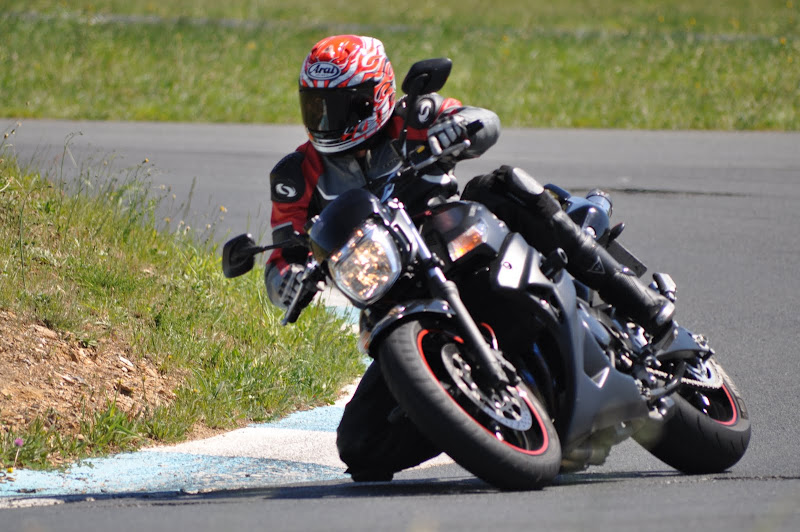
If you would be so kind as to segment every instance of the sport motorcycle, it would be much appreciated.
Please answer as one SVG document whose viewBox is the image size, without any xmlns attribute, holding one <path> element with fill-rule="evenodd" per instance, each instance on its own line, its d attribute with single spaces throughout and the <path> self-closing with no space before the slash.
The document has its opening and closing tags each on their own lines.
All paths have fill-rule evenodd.
<svg viewBox="0 0 800 532">
<path fill-rule="evenodd" d="M 310 251 L 301 286 L 287 310 L 282 324 L 294 323 L 310 297 L 329 282 L 360 310 L 360 348 L 379 364 L 388 386 L 402 410 L 429 440 L 472 474 L 501 489 L 539 489 L 560 474 L 602 464 L 613 446 L 631 437 L 667 465 L 688 474 L 722 472 L 737 463 L 747 450 L 751 431 L 747 409 L 739 391 L 719 363 L 706 338 L 676 324 L 671 334 L 657 341 L 568 273 L 566 253 L 560 248 L 544 256 L 478 202 L 437 198 L 413 213 L 397 198 L 420 192 L 421 174 L 437 161 L 469 146 L 468 139 L 442 150 L 408 150 L 402 133 L 396 144 L 403 166 L 367 188 L 353 189 L 338 196 L 307 224 L 305 233 L 268 246 L 260 246 L 247 234 L 230 239 L 223 248 L 222 268 L 229 279 L 252 270 L 256 254 L 279 247 L 303 245 Z M 617 240 L 625 225 L 610 226 L 611 198 L 600 190 L 581 198 L 553 185 L 546 186 L 571 217 L 635 275 L 642 276 L 648 269 Z M 448 59 L 431 59 L 414 64 L 401 84 L 411 110 L 418 96 L 442 89 L 452 67 Z M 675 302 L 677 285 L 667 274 L 655 273 L 650 287 Z"/>
</svg>

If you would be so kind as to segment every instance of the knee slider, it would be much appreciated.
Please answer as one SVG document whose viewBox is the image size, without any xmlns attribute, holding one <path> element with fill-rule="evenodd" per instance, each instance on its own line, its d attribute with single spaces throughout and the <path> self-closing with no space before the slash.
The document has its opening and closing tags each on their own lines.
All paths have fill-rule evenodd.
<svg viewBox="0 0 800 532">
<path fill-rule="evenodd" d="M 516 167 L 504 166 L 503 169 L 505 169 L 504 177 L 510 191 L 518 195 L 522 199 L 528 201 L 533 200 L 543 193 L 545 189 L 539 182 L 523 169 Z"/>
</svg>

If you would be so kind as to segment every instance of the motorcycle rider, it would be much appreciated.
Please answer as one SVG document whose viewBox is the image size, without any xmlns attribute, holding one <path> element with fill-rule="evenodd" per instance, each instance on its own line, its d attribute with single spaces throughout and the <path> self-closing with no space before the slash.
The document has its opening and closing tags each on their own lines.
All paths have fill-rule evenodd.
<svg viewBox="0 0 800 532">
<path fill-rule="evenodd" d="M 397 170 L 403 160 L 391 143 L 400 135 L 405 116 L 409 113 L 407 138 L 410 148 L 423 145 L 435 153 L 469 137 L 470 147 L 443 159 L 420 180 L 421 197 L 399 198 L 414 213 L 414 203 L 435 197 L 450 197 L 458 191 L 451 170 L 458 160 L 479 156 L 496 142 L 500 129 L 499 119 L 492 111 L 463 105 L 457 100 L 430 93 L 419 98 L 414 109 L 408 109 L 405 97 L 396 102 L 395 75 L 382 43 L 373 37 L 338 35 L 319 40 L 303 62 L 299 80 L 300 107 L 309 140 L 277 163 L 270 175 L 272 207 L 271 221 L 273 243 L 287 240 L 295 231 L 303 232 L 305 223 L 345 190 L 366 185 Z M 567 269 L 579 280 L 597 290 L 600 296 L 656 336 L 671 330 L 674 305 L 634 277 L 565 214 L 558 202 L 532 177 L 521 169 L 504 166 L 490 174 L 474 178 L 465 188 L 462 198 L 482 202 L 514 231 L 520 233 L 543 254 L 561 246 L 569 258 Z M 346 408 L 337 432 L 337 448 L 354 480 L 391 480 L 393 473 L 420 463 L 440 453 L 402 414 L 381 377 L 379 364 L 371 364 Z M 268 261 L 264 277 L 271 302 L 285 309 L 298 291 L 308 252 L 301 246 L 274 250 Z M 479 120 L 484 127 L 468 135 L 467 125 Z"/>
</svg>

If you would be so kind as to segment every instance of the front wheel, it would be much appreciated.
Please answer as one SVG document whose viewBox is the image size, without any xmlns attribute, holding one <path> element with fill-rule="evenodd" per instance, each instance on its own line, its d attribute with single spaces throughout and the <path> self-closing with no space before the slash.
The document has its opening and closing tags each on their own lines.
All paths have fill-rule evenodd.
<svg viewBox="0 0 800 532">
<path fill-rule="evenodd" d="M 672 395 L 675 402 L 674 415 L 665 423 L 649 423 L 634 435 L 635 439 L 650 452 L 662 461 L 680 471 L 691 474 L 719 473 L 729 468 L 742 458 L 749 444 L 751 429 L 748 413 L 745 404 L 733 382 L 716 361 L 710 359 L 704 362 L 697 361 L 694 365 L 688 367 L 687 376 L 678 393 Z"/>
<path fill-rule="evenodd" d="M 558 473 L 561 459 L 559 438 L 545 408 L 525 385 L 498 387 L 486 383 L 464 355 L 464 346 L 457 335 L 448 332 L 447 324 L 426 320 L 404 322 L 390 332 L 380 346 L 379 359 L 384 377 L 395 398 L 418 428 L 435 444 L 463 467 L 482 479 L 502 489 L 537 489 L 551 482 Z"/>
</svg>

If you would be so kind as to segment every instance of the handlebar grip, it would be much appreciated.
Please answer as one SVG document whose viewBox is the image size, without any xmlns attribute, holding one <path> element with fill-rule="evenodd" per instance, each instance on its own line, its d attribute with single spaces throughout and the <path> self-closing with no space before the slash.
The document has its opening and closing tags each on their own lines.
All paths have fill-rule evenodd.
<svg viewBox="0 0 800 532">
<path fill-rule="evenodd" d="M 292 324 L 296 322 L 300 315 L 303 309 L 298 309 L 287 312 L 281 322 L 282 325 Z"/>
<path fill-rule="evenodd" d="M 285 325 L 291 323 L 295 323 L 299 317 L 303 309 L 303 306 L 299 305 L 300 298 L 302 297 L 303 291 L 302 289 L 297 291 L 292 301 L 289 305 L 283 318 L 281 321 L 281 325 Z"/>
<path fill-rule="evenodd" d="M 285 325 L 289 323 L 295 323 L 304 309 L 313 299 L 316 294 L 319 290 L 317 286 L 318 271 L 306 275 L 300 288 L 298 289 L 288 307 L 280 324 Z"/>
</svg>

